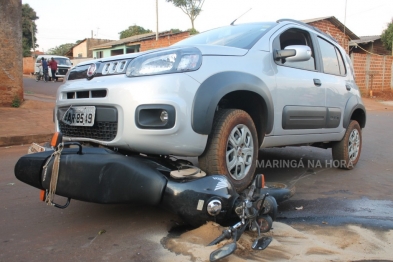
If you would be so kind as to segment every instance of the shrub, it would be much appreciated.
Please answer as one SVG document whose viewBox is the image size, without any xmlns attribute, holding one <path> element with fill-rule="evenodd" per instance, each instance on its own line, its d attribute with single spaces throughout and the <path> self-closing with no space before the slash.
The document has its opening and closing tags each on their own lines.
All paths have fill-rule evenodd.
<svg viewBox="0 0 393 262">
<path fill-rule="evenodd" d="M 15 96 L 12 102 L 11 106 L 17 108 L 19 108 L 21 104 L 21 99 L 17 96 Z"/>
</svg>

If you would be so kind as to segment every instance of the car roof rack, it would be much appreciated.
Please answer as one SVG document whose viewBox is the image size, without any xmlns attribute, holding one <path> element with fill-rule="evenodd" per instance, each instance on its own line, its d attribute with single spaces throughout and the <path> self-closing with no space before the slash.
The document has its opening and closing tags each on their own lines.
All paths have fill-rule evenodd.
<svg viewBox="0 0 393 262">
<path fill-rule="evenodd" d="M 337 43 L 338 43 L 336 39 L 330 35 L 326 33 L 315 27 L 300 21 L 292 19 L 280 19 L 276 21 L 278 23 L 287 21 L 288 22 L 293 22 L 304 26 L 314 30 L 330 39 Z"/>
</svg>

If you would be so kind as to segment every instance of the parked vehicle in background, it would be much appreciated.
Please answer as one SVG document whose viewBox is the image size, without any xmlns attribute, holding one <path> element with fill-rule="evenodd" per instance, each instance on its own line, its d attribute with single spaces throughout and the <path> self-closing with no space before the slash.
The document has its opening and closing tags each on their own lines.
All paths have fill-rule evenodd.
<svg viewBox="0 0 393 262">
<path fill-rule="evenodd" d="M 69 69 L 71 69 L 72 65 L 71 61 L 68 57 L 52 55 L 39 55 L 36 60 L 35 63 L 35 71 L 34 71 L 36 75 L 39 74 L 40 70 L 39 65 L 40 67 L 41 62 L 41 58 L 44 58 L 49 62 L 53 56 L 54 59 L 58 64 L 58 68 L 56 72 L 56 75 L 54 76 L 56 81 L 60 78 L 64 78 L 66 75 Z M 48 74 L 49 80 L 53 80 L 51 70 L 48 70 Z"/>
</svg>

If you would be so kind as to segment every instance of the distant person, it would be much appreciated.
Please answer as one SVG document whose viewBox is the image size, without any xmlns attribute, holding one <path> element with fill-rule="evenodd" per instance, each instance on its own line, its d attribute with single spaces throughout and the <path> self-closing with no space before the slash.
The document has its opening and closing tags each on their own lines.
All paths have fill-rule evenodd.
<svg viewBox="0 0 393 262">
<path fill-rule="evenodd" d="M 45 58 L 43 57 L 41 58 L 41 62 L 43 73 L 45 83 L 46 82 L 48 81 L 48 64 Z"/>
<path fill-rule="evenodd" d="M 52 56 L 50 63 L 49 61 L 49 66 L 51 69 L 52 79 L 54 83 L 56 80 L 57 63 Z"/>
</svg>

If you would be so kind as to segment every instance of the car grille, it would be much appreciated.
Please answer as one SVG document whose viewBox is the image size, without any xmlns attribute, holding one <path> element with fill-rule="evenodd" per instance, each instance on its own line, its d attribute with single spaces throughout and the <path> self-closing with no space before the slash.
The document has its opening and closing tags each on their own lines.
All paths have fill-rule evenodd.
<svg viewBox="0 0 393 262">
<path fill-rule="evenodd" d="M 118 121 L 117 112 L 116 108 L 112 107 L 108 107 L 96 106 L 96 113 L 95 122 L 93 126 L 71 126 L 65 123 L 61 120 L 63 116 L 69 107 L 58 108 L 57 117 L 60 131 L 64 136 L 69 137 L 85 138 L 94 139 L 102 141 L 110 141 L 114 140 L 117 134 L 118 130 Z"/>
<path fill-rule="evenodd" d="M 112 141 L 116 137 L 117 133 L 117 122 L 96 122 L 93 127 L 77 126 L 70 126 L 60 121 L 59 122 L 59 126 L 60 130 L 64 136 L 70 137 L 89 138 L 104 141 Z"/>
<path fill-rule="evenodd" d="M 75 91 L 63 93 L 62 97 L 64 97 L 64 99 L 77 99 L 96 98 L 103 98 L 107 96 L 107 91 L 105 90 L 86 90 L 82 91 Z"/>
<path fill-rule="evenodd" d="M 100 61 L 95 61 L 96 67 L 97 69 L 95 73 L 92 77 L 98 77 L 118 75 L 125 74 L 127 66 L 133 58 L 126 58 L 128 59 L 118 60 L 108 61 L 104 62 Z M 79 65 L 71 69 L 70 73 L 67 80 L 87 79 L 87 72 L 91 64 L 85 64 L 83 65 Z M 117 57 L 113 57 L 114 59 Z"/>
<path fill-rule="evenodd" d="M 59 68 L 58 70 L 58 74 L 61 75 L 66 75 L 68 70 L 69 69 L 63 69 Z"/>
</svg>

